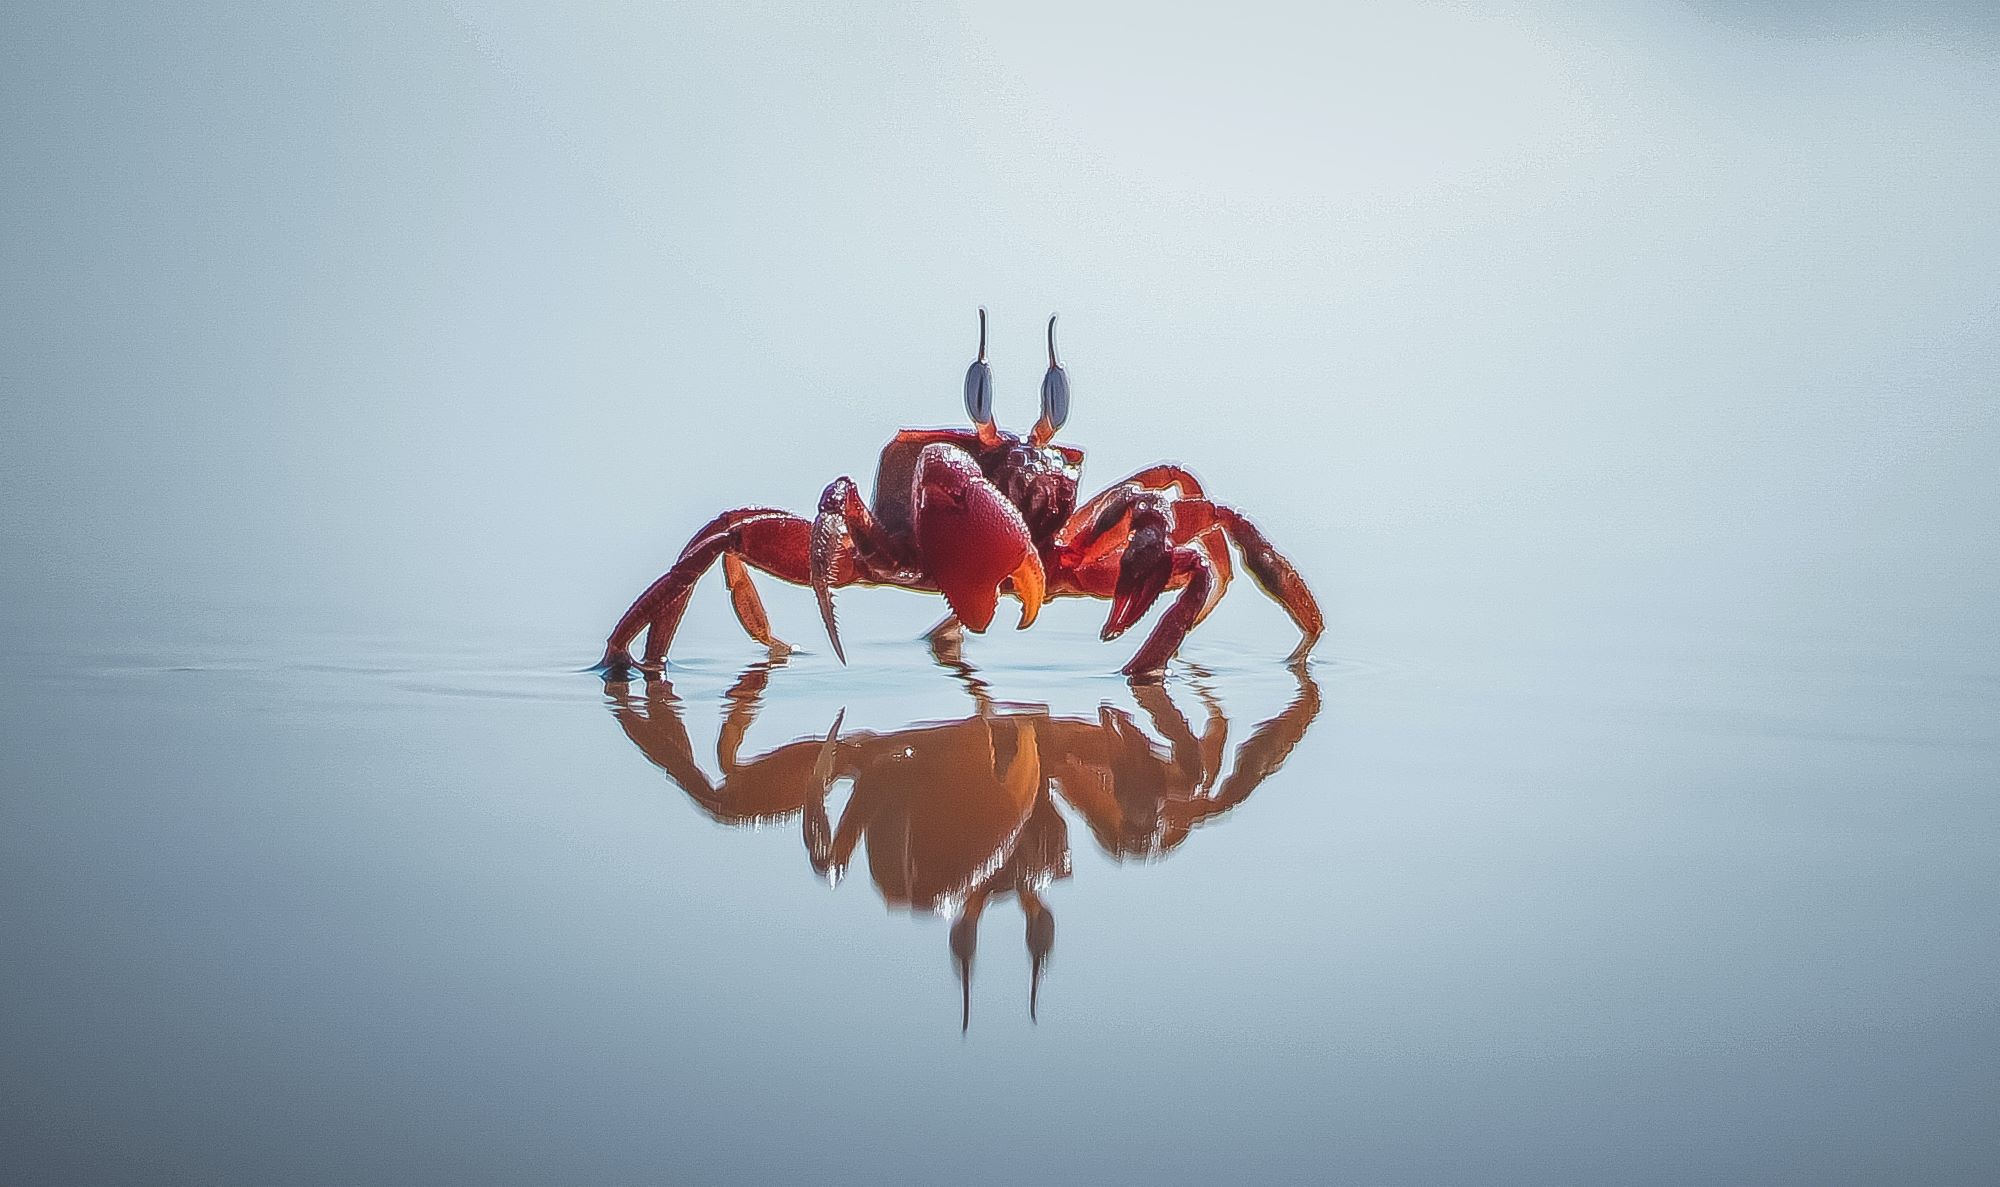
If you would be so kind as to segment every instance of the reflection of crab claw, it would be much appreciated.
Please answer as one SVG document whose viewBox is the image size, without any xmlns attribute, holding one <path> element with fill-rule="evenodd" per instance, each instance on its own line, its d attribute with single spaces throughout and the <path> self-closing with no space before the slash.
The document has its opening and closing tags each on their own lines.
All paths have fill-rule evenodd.
<svg viewBox="0 0 2000 1187">
<path fill-rule="evenodd" d="M 976 462 L 962 450 L 935 443 L 923 449 L 914 472 L 912 495 L 917 540 L 925 565 L 961 622 L 969 629 L 982 633 L 993 619 L 1002 585 L 1007 582 L 1022 605 L 1020 628 L 1033 624 L 1046 593 L 1046 577 L 1031 535 L 1017 507 L 986 479 Z"/>
</svg>

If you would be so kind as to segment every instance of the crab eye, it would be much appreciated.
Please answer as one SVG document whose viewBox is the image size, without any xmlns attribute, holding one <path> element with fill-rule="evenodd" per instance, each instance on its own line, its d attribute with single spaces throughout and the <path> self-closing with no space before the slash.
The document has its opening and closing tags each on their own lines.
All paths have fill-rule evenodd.
<svg viewBox="0 0 2000 1187">
<path fill-rule="evenodd" d="M 1069 413 L 1070 401 L 1069 382 L 1065 371 L 1058 358 L 1055 339 L 1056 316 L 1052 315 L 1049 322 L 1048 335 L 1049 367 L 1041 386 L 1041 420 L 1049 426 L 1051 434 L 1063 426 Z"/>
<path fill-rule="evenodd" d="M 973 423 L 979 427 L 992 424 L 992 371 L 986 360 L 986 310 L 982 305 L 978 312 L 980 328 L 977 359 L 968 367 L 964 384 L 964 394 L 966 409 Z"/>
</svg>

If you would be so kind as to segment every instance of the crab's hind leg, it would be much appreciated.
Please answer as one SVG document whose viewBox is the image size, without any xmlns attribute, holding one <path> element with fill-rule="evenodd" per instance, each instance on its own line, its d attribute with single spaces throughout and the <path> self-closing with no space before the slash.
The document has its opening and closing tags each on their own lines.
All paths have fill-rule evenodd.
<svg viewBox="0 0 2000 1187">
<path fill-rule="evenodd" d="M 731 554 L 742 562 L 799 585 L 809 584 L 809 522 L 797 516 L 769 508 L 745 508 L 722 513 L 694 535 L 672 567 L 645 590 L 613 627 L 596 670 L 610 677 L 625 675 L 636 667 L 660 668 L 696 581 L 720 557 Z M 645 664 L 636 664 L 628 648 L 642 631 L 648 634 Z M 748 599 L 753 613 L 744 619 L 745 628 L 755 637 L 762 608 L 753 591 Z M 733 580 L 730 588 L 740 617 L 744 617 L 745 605 Z M 768 621 L 763 624 L 763 639 L 769 637 Z"/>
<path fill-rule="evenodd" d="M 1324 617 L 1313 594 L 1293 564 L 1269 542 L 1258 528 L 1239 512 L 1219 504 L 1212 504 L 1223 529 L 1241 553 L 1245 565 L 1260 588 L 1281 605 L 1301 632 L 1301 641 L 1288 658 L 1288 663 L 1302 663 L 1324 631 Z"/>
<path fill-rule="evenodd" d="M 1324 630 L 1324 619 L 1315 597 L 1291 561 L 1278 551 L 1249 519 L 1233 508 L 1201 497 L 1173 501 L 1174 537 L 1177 541 L 1193 541 L 1215 561 L 1223 561 L 1227 552 L 1220 538 L 1225 534 L 1241 553 L 1243 561 L 1258 586 L 1283 608 L 1302 634 L 1301 640 L 1286 662 L 1297 664 L 1310 652 Z M 1218 563 L 1219 576 L 1226 584 L 1228 571 Z"/>
</svg>

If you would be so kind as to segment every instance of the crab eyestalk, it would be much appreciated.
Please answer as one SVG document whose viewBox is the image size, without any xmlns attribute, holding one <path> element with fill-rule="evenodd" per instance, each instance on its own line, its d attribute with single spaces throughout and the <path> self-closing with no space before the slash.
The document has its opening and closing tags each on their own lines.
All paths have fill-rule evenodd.
<svg viewBox="0 0 2000 1187">
<path fill-rule="evenodd" d="M 1041 385 L 1041 414 L 1030 435 L 1031 443 L 1038 447 L 1046 444 L 1065 423 L 1069 414 L 1070 398 L 1069 383 L 1066 372 L 1058 357 L 1055 337 L 1056 315 L 1052 314 L 1048 324 L 1048 346 L 1049 366 Z"/>
<path fill-rule="evenodd" d="M 992 370 L 986 359 L 986 309 L 982 306 L 978 308 L 979 328 L 979 341 L 977 357 L 967 370 L 964 383 L 964 394 L 966 409 L 983 442 L 990 446 L 998 442 L 998 433 L 992 413 L 993 397 Z"/>
</svg>

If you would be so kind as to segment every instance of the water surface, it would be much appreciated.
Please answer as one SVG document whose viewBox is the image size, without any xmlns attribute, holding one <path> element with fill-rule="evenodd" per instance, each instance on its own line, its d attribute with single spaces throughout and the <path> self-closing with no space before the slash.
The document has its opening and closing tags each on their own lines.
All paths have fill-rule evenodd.
<svg viewBox="0 0 2000 1187">
<path fill-rule="evenodd" d="M 210 8 L 111 2 L 0 11 L 0 946 L 0 1181 L 97 1183 L 842 1181 L 1991 1182 L 2000 1179 L 2000 482 L 2000 39 L 1983 6 L 1241 7 L 1205 13 L 1025 4 L 838 12 L 818 6 Z M 1172 459 L 1255 520 L 1319 592 L 1329 633 L 1301 678 L 1284 615 L 1240 581 L 1157 691 L 1112 676 L 1140 637 L 1097 643 L 1102 608 L 1062 603 L 939 664 L 920 640 L 936 598 L 844 590 L 845 667 L 827 653 L 809 593 L 766 588 L 777 632 L 807 649 L 778 666 L 741 635 L 714 578 L 696 592 L 665 684 L 608 686 L 586 672 L 612 620 L 713 512 L 749 504 L 809 511 L 837 475 L 867 481 L 897 427 L 953 423 L 984 303 L 1002 424 L 1031 423 L 1046 315 L 1059 309 L 1087 488 Z"/>
<path fill-rule="evenodd" d="M 333 648 L 278 664 L 251 656 L 19 656 L 8 700 L 8 1077 L 34 1091 L 9 1117 L 11 1160 L 40 1174 L 251 1181 L 927 1175 L 1133 1179 L 1345 1173 L 1365 1177 L 1979 1177 L 1992 1163 L 1994 929 L 1991 674 L 1922 682 L 1886 671 L 1837 696 L 1801 697 L 1819 673 L 1677 655 L 1588 664 L 1325 654 L 1303 679 L 1267 656 L 1209 654 L 1153 691 L 1061 666 L 1060 633 L 1023 662 L 1014 640 L 973 641 L 980 667 L 941 668 L 911 639 L 862 640 L 846 670 L 817 654 L 773 666 L 749 644 L 692 648 L 667 684 L 602 686 L 561 657 Z M 870 821 L 843 880 L 822 875 L 806 818 L 821 754 L 840 752 L 820 837 Z M 953 936 L 969 890 L 986 892 L 975 951 Z M 855 769 L 872 769 L 874 805 L 855 811 Z M 1024 762 L 1063 779 L 1022 785 Z"/>
</svg>

